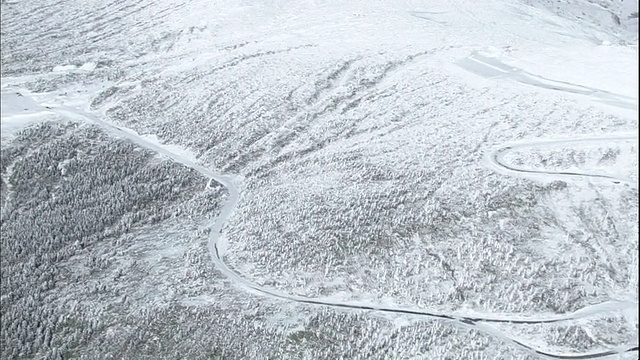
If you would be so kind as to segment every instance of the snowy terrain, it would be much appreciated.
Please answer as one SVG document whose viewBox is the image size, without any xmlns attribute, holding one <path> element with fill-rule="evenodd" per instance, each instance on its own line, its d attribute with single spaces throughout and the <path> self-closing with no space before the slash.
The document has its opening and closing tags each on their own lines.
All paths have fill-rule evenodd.
<svg viewBox="0 0 640 360">
<path fill-rule="evenodd" d="M 2 358 L 427 359 L 638 358 L 638 94 L 637 1 L 377 1 L 130 1 L 83 2 L 68 0 L 35 2 L 2 1 Z"/>
</svg>

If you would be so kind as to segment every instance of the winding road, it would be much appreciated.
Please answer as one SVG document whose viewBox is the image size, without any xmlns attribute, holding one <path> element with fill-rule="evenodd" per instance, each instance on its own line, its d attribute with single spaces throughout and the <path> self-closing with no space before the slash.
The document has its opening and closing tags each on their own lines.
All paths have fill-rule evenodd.
<svg viewBox="0 0 640 360">
<path fill-rule="evenodd" d="M 57 114 L 66 118 L 92 123 L 97 125 L 116 136 L 128 139 L 141 146 L 151 150 L 199 172 L 204 176 L 223 185 L 228 189 L 229 196 L 219 215 L 212 223 L 208 244 L 212 259 L 218 269 L 236 285 L 254 294 L 274 299 L 302 304 L 361 311 L 369 311 L 398 314 L 444 320 L 465 328 L 478 330 L 503 342 L 522 349 L 537 357 L 557 359 L 592 359 L 630 352 L 638 352 L 637 344 L 624 345 L 616 348 L 589 353 L 556 354 L 544 351 L 522 342 L 499 330 L 491 325 L 502 323 L 527 325 L 568 322 L 602 313 L 637 308 L 638 304 L 633 302 L 611 301 L 587 307 L 573 313 L 542 317 L 511 317 L 494 314 L 468 316 L 452 313 L 444 313 L 418 308 L 386 307 L 356 302 L 341 302 L 319 298 L 310 298 L 284 293 L 255 283 L 241 276 L 224 262 L 224 254 L 226 246 L 223 226 L 236 208 L 241 190 L 242 184 L 240 177 L 226 174 L 222 174 L 198 164 L 193 160 L 162 146 L 147 140 L 130 129 L 123 128 L 103 120 L 101 116 L 88 110 L 56 105 L 48 105 L 40 99 L 35 99 L 34 103 L 40 103 L 39 108 L 31 110 Z M 485 160 L 492 169 L 509 175 L 526 176 L 539 176 L 597 178 L 602 178 L 618 183 L 626 183 L 638 187 L 628 180 L 604 175 L 572 172 L 557 172 L 526 169 L 513 166 L 504 161 L 504 156 L 510 151 L 526 147 L 570 141 L 604 142 L 614 139 L 637 139 L 637 135 L 625 134 L 597 136 L 572 140 L 540 140 L 500 146 L 489 153 Z M 24 97 L 28 92 L 20 90 Z M 212 187 L 210 179 L 206 187 Z"/>
</svg>

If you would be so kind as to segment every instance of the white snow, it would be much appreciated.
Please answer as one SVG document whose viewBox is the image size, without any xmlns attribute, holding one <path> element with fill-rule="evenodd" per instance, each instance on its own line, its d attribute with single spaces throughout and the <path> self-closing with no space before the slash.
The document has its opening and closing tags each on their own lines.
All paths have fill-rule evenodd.
<svg viewBox="0 0 640 360">
<path fill-rule="evenodd" d="M 77 69 L 77 66 L 75 65 L 70 64 L 68 65 L 58 65 L 53 68 L 53 72 L 66 72 L 71 71 Z"/>
<path fill-rule="evenodd" d="M 93 62 L 88 62 L 77 68 L 80 70 L 88 72 L 94 71 L 97 66 L 97 63 Z"/>
<path fill-rule="evenodd" d="M 55 73 L 60 73 L 77 71 L 84 72 L 91 72 L 95 70 L 97 66 L 97 63 L 93 62 L 87 62 L 79 66 L 71 64 L 65 65 L 58 65 L 54 67 L 53 67 L 52 71 Z"/>
<path fill-rule="evenodd" d="M 355 135 L 326 143 L 322 153 L 298 174 L 287 173 L 286 163 L 275 169 L 284 173 L 268 179 L 271 190 L 280 188 L 294 199 L 312 188 L 339 199 L 351 173 L 322 168 L 313 162 L 351 152 L 375 165 L 390 163 L 399 168 L 427 168 L 444 159 L 430 159 L 436 146 L 456 148 L 485 131 L 491 140 L 482 140 L 477 151 L 486 153 L 482 164 L 498 173 L 548 184 L 560 179 L 571 182 L 572 192 L 549 200 L 558 221 L 570 229 L 581 225 L 569 215 L 574 206 L 620 193 L 610 182 L 622 182 L 637 190 L 637 162 L 629 156 L 638 152 L 627 148 L 613 165 L 570 166 L 552 169 L 525 163 L 552 150 L 605 147 L 613 143 L 637 143 L 638 72 L 637 23 L 628 17 L 637 7 L 637 1 L 603 2 L 571 0 L 556 5 L 556 1 L 483 2 L 461 0 L 426 2 L 304 2 L 270 2 L 241 6 L 227 2 L 215 11 L 203 11 L 214 5 L 198 1 L 207 20 L 185 16 L 163 26 L 190 35 L 187 41 L 179 41 L 163 55 L 151 53 L 123 61 L 131 74 L 122 83 L 137 84 L 136 96 L 147 92 L 139 78 L 167 79 L 189 74 L 196 83 L 202 73 L 215 69 L 214 79 L 202 86 L 184 83 L 185 103 L 206 99 L 200 106 L 214 102 L 215 93 L 207 93 L 217 80 L 237 79 L 250 90 L 244 95 L 229 85 L 233 99 L 215 119 L 205 118 L 231 134 L 219 141 L 234 150 L 235 161 L 248 151 L 233 144 L 254 130 L 255 122 L 246 120 L 257 103 L 260 111 L 272 111 L 263 101 L 265 85 L 276 89 L 290 83 L 317 90 L 312 101 L 292 103 L 293 112 L 279 123 L 263 125 L 270 131 L 245 145 L 266 148 L 274 156 L 293 157 L 354 117 L 361 117 L 352 129 Z M 240 215 L 273 211 L 275 217 L 298 219 L 284 211 L 289 205 L 277 197 L 261 199 L 273 207 L 254 209 L 251 201 L 240 202 L 241 197 L 269 197 L 257 190 L 245 192 L 241 175 L 224 174 L 187 147 L 169 144 L 154 134 L 157 124 L 135 124 L 136 130 L 110 122 L 106 114 L 90 111 L 90 100 L 112 83 L 107 82 L 60 89 L 57 93 L 31 94 L 18 86 L 33 79 L 33 75 L 2 80 L 2 138 L 10 137 L 18 130 L 50 114 L 98 124 L 116 136 L 122 136 L 205 175 L 227 187 L 229 197 L 217 218 L 212 220 L 209 248 L 213 262 L 236 286 L 253 294 L 280 300 L 354 310 L 363 307 L 378 312 L 416 311 L 432 319 L 444 314 L 457 317 L 450 321 L 460 326 L 480 330 L 514 346 L 515 337 L 482 323 L 505 319 L 543 321 L 558 319 L 568 322 L 605 313 L 622 312 L 631 325 L 637 318 L 637 295 L 618 289 L 610 293 L 611 300 L 585 307 L 568 314 L 534 313 L 487 313 L 463 303 L 455 313 L 442 308 L 401 306 L 401 301 L 366 288 L 379 286 L 362 271 L 330 277 L 328 267 L 314 286 L 339 287 L 333 294 L 320 298 L 304 297 L 307 278 L 297 271 L 275 273 L 241 260 L 250 259 L 240 239 L 248 230 Z M 564 260 L 583 256 L 578 248 L 567 254 L 561 246 L 566 234 L 542 230 L 545 239 L 531 246 L 539 255 Z M 298 75 L 317 64 L 338 63 L 351 58 L 356 60 L 324 85 L 314 85 L 313 80 Z M 260 64 L 245 74 L 232 65 L 295 48 L 298 53 Z M 448 296 L 455 291 L 456 282 L 442 277 L 424 287 Z M 393 276 L 422 254 L 423 249 L 414 249 L 395 259 Z M 426 49 L 426 53 L 389 70 L 380 70 L 401 52 L 413 53 Z M 80 65 L 57 65 L 52 72 L 93 72 L 98 66 L 94 61 Z M 518 214 L 496 214 L 498 230 L 512 232 Z M 615 248 L 602 243 L 592 245 L 597 256 L 613 258 Z M 355 105 L 332 118 L 331 107 L 346 99 L 354 100 Z M 417 269 L 418 274 L 410 280 L 417 284 L 440 273 Z M 225 159 L 225 148 L 217 142 L 210 155 L 215 160 Z M 532 112 L 549 114 L 537 125 L 526 123 Z M 456 181 L 456 168 L 443 175 L 443 193 L 448 181 Z M 174 122 L 188 128 L 190 107 Z M 392 112 L 394 120 L 409 123 L 390 130 L 387 114 Z M 311 114 L 320 114 L 327 109 L 329 114 L 303 128 Z M 580 113 L 594 113 L 589 124 L 577 124 Z M 359 88 L 378 73 L 383 78 L 364 90 Z M 200 134 L 199 125 L 188 134 L 214 138 L 220 134 Z M 269 165 L 270 158 L 257 156 L 248 161 Z M 411 323 L 403 317 L 394 317 L 398 328 Z M 470 324 L 461 320 L 463 315 L 484 319 Z M 479 95 L 475 100 L 460 96 L 467 91 Z M 279 138 L 294 137 L 277 149 Z M 620 26 L 611 20 L 614 13 L 620 15 Z M 613 130 L 602 125 L 607 114 Z M 400 93 L 404 100 L 384 100 Z M 446 106 L 439 106 L 443 97 L 452 99 Z M 131 27 L 131 37 L 143 29 Z M 287 230 L 299 230 L 291 220 Z M 405 295 L 413 289 L 393 289 Z M 544 341 L 537 339 L 530 342 L 544 347 Z M 271 282 L 280 284 L 278 288 L 262 285 Z M 226 225 L 239 227 L 229 234 Z M 269 235 L 281 236 L 279 227 Z M 596 194 L 590 187 L 605 188 Z M 589 292 L 598 286 L 587 283 Z M 414 248 L 423 242 L 413 239 Z M 443 259 L 447 253 L 435 251 Z"/>
<path fill-rule="evenodd" d="M 51 112 L 38 104 L 28 95 L 23 95 L 18 91 L 7 91 L 3 90 L 1 94 L 1 107 L 0 128 L 2 139 L 9 139 L 15 136 L 15 133 L 29 125 L 45 120 L 51 116 Z"/>
</svg>

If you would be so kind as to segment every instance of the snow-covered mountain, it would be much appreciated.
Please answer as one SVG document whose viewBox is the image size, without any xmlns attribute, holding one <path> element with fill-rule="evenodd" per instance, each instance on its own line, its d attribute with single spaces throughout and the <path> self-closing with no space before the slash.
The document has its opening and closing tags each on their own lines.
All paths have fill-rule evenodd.
<svg viewBox="0 0 640 360">
<path fill-rule="evenodd" d="M 2 2 L 2 200 L 1 324 L 2 358 L 416 359 L 637 358 L 638 286 L 638 68 L 637 1 L 472 1 L 462 0 L 314 1 L 49 0 Z"/>
<path fill-rule="evenodd" d="M 637 44 L 638 34 L 638 1 L 625 0 L 575 0 L 561 1 L 539 0 L 531 0 L 524 3 L 537 8 L 544 9 L 570 20 L 580 23 L 582 26 L 591 27 L 616 35 L 621 43 L 628 43 Z"/>
</svg>

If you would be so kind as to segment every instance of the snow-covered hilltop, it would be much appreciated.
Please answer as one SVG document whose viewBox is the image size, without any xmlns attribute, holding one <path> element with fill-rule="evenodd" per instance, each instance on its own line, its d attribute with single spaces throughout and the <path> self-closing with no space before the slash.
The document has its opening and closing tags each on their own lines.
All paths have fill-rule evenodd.
<svg viewBox="0 0 640 360">
<path fill-rule="evenodd" d="M 638 0 L 573 0 L 561 1 L 539 0 L 528 0 L 523 3 L 536 7 L 547 10 L 560 16 L 579 23 L 585 26 L 594 28 L 605 31 L 618 38 L 619 42 L 637 44 L 638 38 Z"/>
</svg>

